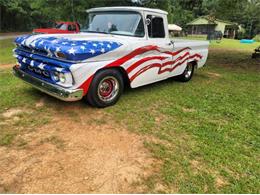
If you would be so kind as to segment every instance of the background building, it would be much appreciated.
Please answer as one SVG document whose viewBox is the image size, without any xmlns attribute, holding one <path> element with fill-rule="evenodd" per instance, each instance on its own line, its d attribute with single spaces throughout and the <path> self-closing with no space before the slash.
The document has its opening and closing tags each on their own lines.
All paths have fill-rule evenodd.
<svg viewBox="0 0 260 195">
<path fill-rule="evenodd" d="M 206 35 L 216 31 L 221 32 L 225 38 L 235 38 L 236 35 L 240 28 L 238 24 L 227 21 L 225 21 L 209 17 L 210 16 L 204 16 L 200 17 L 187 24 L 188 28 L 188 34 L 195 35 Z"/>
</svg>

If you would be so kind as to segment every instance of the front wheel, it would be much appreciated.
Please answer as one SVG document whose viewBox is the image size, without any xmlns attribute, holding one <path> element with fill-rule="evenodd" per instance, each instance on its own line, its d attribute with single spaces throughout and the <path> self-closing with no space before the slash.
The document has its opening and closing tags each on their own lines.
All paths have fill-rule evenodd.
<svg viewBox="0 0 260 195">
<path fill-rule="evenodd" d="M 124 85 L 122 76 L 119 71 L 112 69 L 107 69 L 96 73 L 93 79 L 89 88 L 89 90 L 86 96 L 86 98 L 89 104 L 95 107 L 97 107 L 101 108 L 113 105 L 118 101 L 123 91 Z"/>
<path fill-rule="evenodd" d="M 184 71 L 181 75 L 177 76 L 177 79 L 183 82 L 189 82 L 187 81 L 191 80 L 192 77 L 194 72 L 194 64 L 190 63 L 188 63 Z"/>
</svg>

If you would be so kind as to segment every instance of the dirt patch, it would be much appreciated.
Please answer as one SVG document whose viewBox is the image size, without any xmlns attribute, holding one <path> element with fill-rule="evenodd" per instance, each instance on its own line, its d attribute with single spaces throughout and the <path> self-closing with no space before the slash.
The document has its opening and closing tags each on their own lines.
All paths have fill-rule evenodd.
<svg viewBox="0 0 260 195">
<path fill-rule="evenodd" d="M 190 161 L 190 165 L 194 174 L 198 174 L 202 169 L 203 171 L 203 166 L 201 162 L 195 159 L 194 159 Z"/>
<path fill-rule="evenodd" d="M 213 78 L 220 78 L 222 76 L 220 74 L 213 72 L 207 72 L 208 75 Z"/>
<path fill-rule="evenodd" d="M 191 113 L 197 111 L 195 109 L 191 108 L 182 107 L 183 112 Z"/>
<path fill-rule="evenodd" d="M 27 144 L 22 148 L 12 148 L 0 147 L 0 189 L 10 192 L 17 193 L 131 193 L 133 192 L 138 193 L 141 188 L 136 188 L 131 185 L 134 183 L 140 183 L 140 179 L 148 177 L 152 173 L 155 161 L 147 150 L 143 147 L 143 139 L 141 136 L 131 133 L 120 127 L 114 124 L 108 123 L 97 125 L 91 124 L 84 114 L 84 116 L 79 116 L 79 121 L 77 122 L 66 116 L 55 117 L 53 122 L 34 131 L 26 134 L 21 137 Z"/>
<path fill-rule="evenodd" d="M 11 109 L 6 110 L 3 114 L 2 114 L 4 118 L 11 118 L 22 113 L 23 111 L 20 109 L 13 108 Z"/>
<path fill-rule="evenodd" d="M 33 111 L 32 110 L 16 108 L 12 108 L 10 109 L 6 109 L 0 116 L 1 117 L 6 120 L 3 120 L 5 121 L 0 122 L 0 125 L 11 124 L 13 122 L 17 122 L 21 119 L 21 115 L 25 114 L 29 114 Z"/>
<path fill-rule="evenodd" d="M 14 63 L 12 64 L 0 64 L 0 69 L 5 69 L 10 68 L 10 69 L 16 64 Z"/>
<path fill-rule="evenodd" d="M 217 188 L 221 188 L 229 184 L 222 178 L 223 177 L 217 176 L 215 180 L 215 185 Z"/>
<path fill-rule="evenodd" d="M 47 98 L 44 97 L 42 98 L 37 102 L 36 102 L 35 106 L 36 108 L 40 108 L 44 106 L 45 104 L 45 99 Z"/>
<path fill-rule="evenodd" d="M 215 178 L 215 185 L 217 189 L 218 187 L 218 189 L 223 187 L 227 185 L 228 185 L 228 183 L 219 173 L 219 172 L 208 169 L 207 168 L 205 164 L 200 160 L 197 160 L 195 159 L 190 161 L 190 165 L 194 174 L 197 174 L 201 172 L 202 171 L 204 171 L 214 176 Z M 207 189 L 203 190 L 206 191 L 207 191 Z"/>
</svg>

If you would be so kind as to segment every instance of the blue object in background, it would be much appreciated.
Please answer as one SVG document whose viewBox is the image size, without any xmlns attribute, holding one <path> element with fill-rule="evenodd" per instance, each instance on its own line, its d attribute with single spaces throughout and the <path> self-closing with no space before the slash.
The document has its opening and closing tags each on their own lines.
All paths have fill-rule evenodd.
<svg viewBox="0 0 260 195">
<path fill-rule="evenodd" d="M 255 42 L 255 40 L 247 39 L 244 39 L 240 40 L 240 44 L 241 43 L 251 44 Z"/>
</svg>

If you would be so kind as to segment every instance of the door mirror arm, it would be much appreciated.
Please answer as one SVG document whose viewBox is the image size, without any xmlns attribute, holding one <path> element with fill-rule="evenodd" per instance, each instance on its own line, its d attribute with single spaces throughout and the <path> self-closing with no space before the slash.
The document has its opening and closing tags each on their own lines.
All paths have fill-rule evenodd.
<svg viewBox="0 0 260 195">
<path fill-rule="evenodd" d="M 167 45 L 170 45 L 168 46 L 173 45 L 174 48 L 174 41 L 171 40 Z"/>
<path fill-rule="evenodd" d="M 174 43 L 175 45 L 174 41 L 171 40 L 170 42 L 173 47 L 174 47 Z"/>
</svg>

